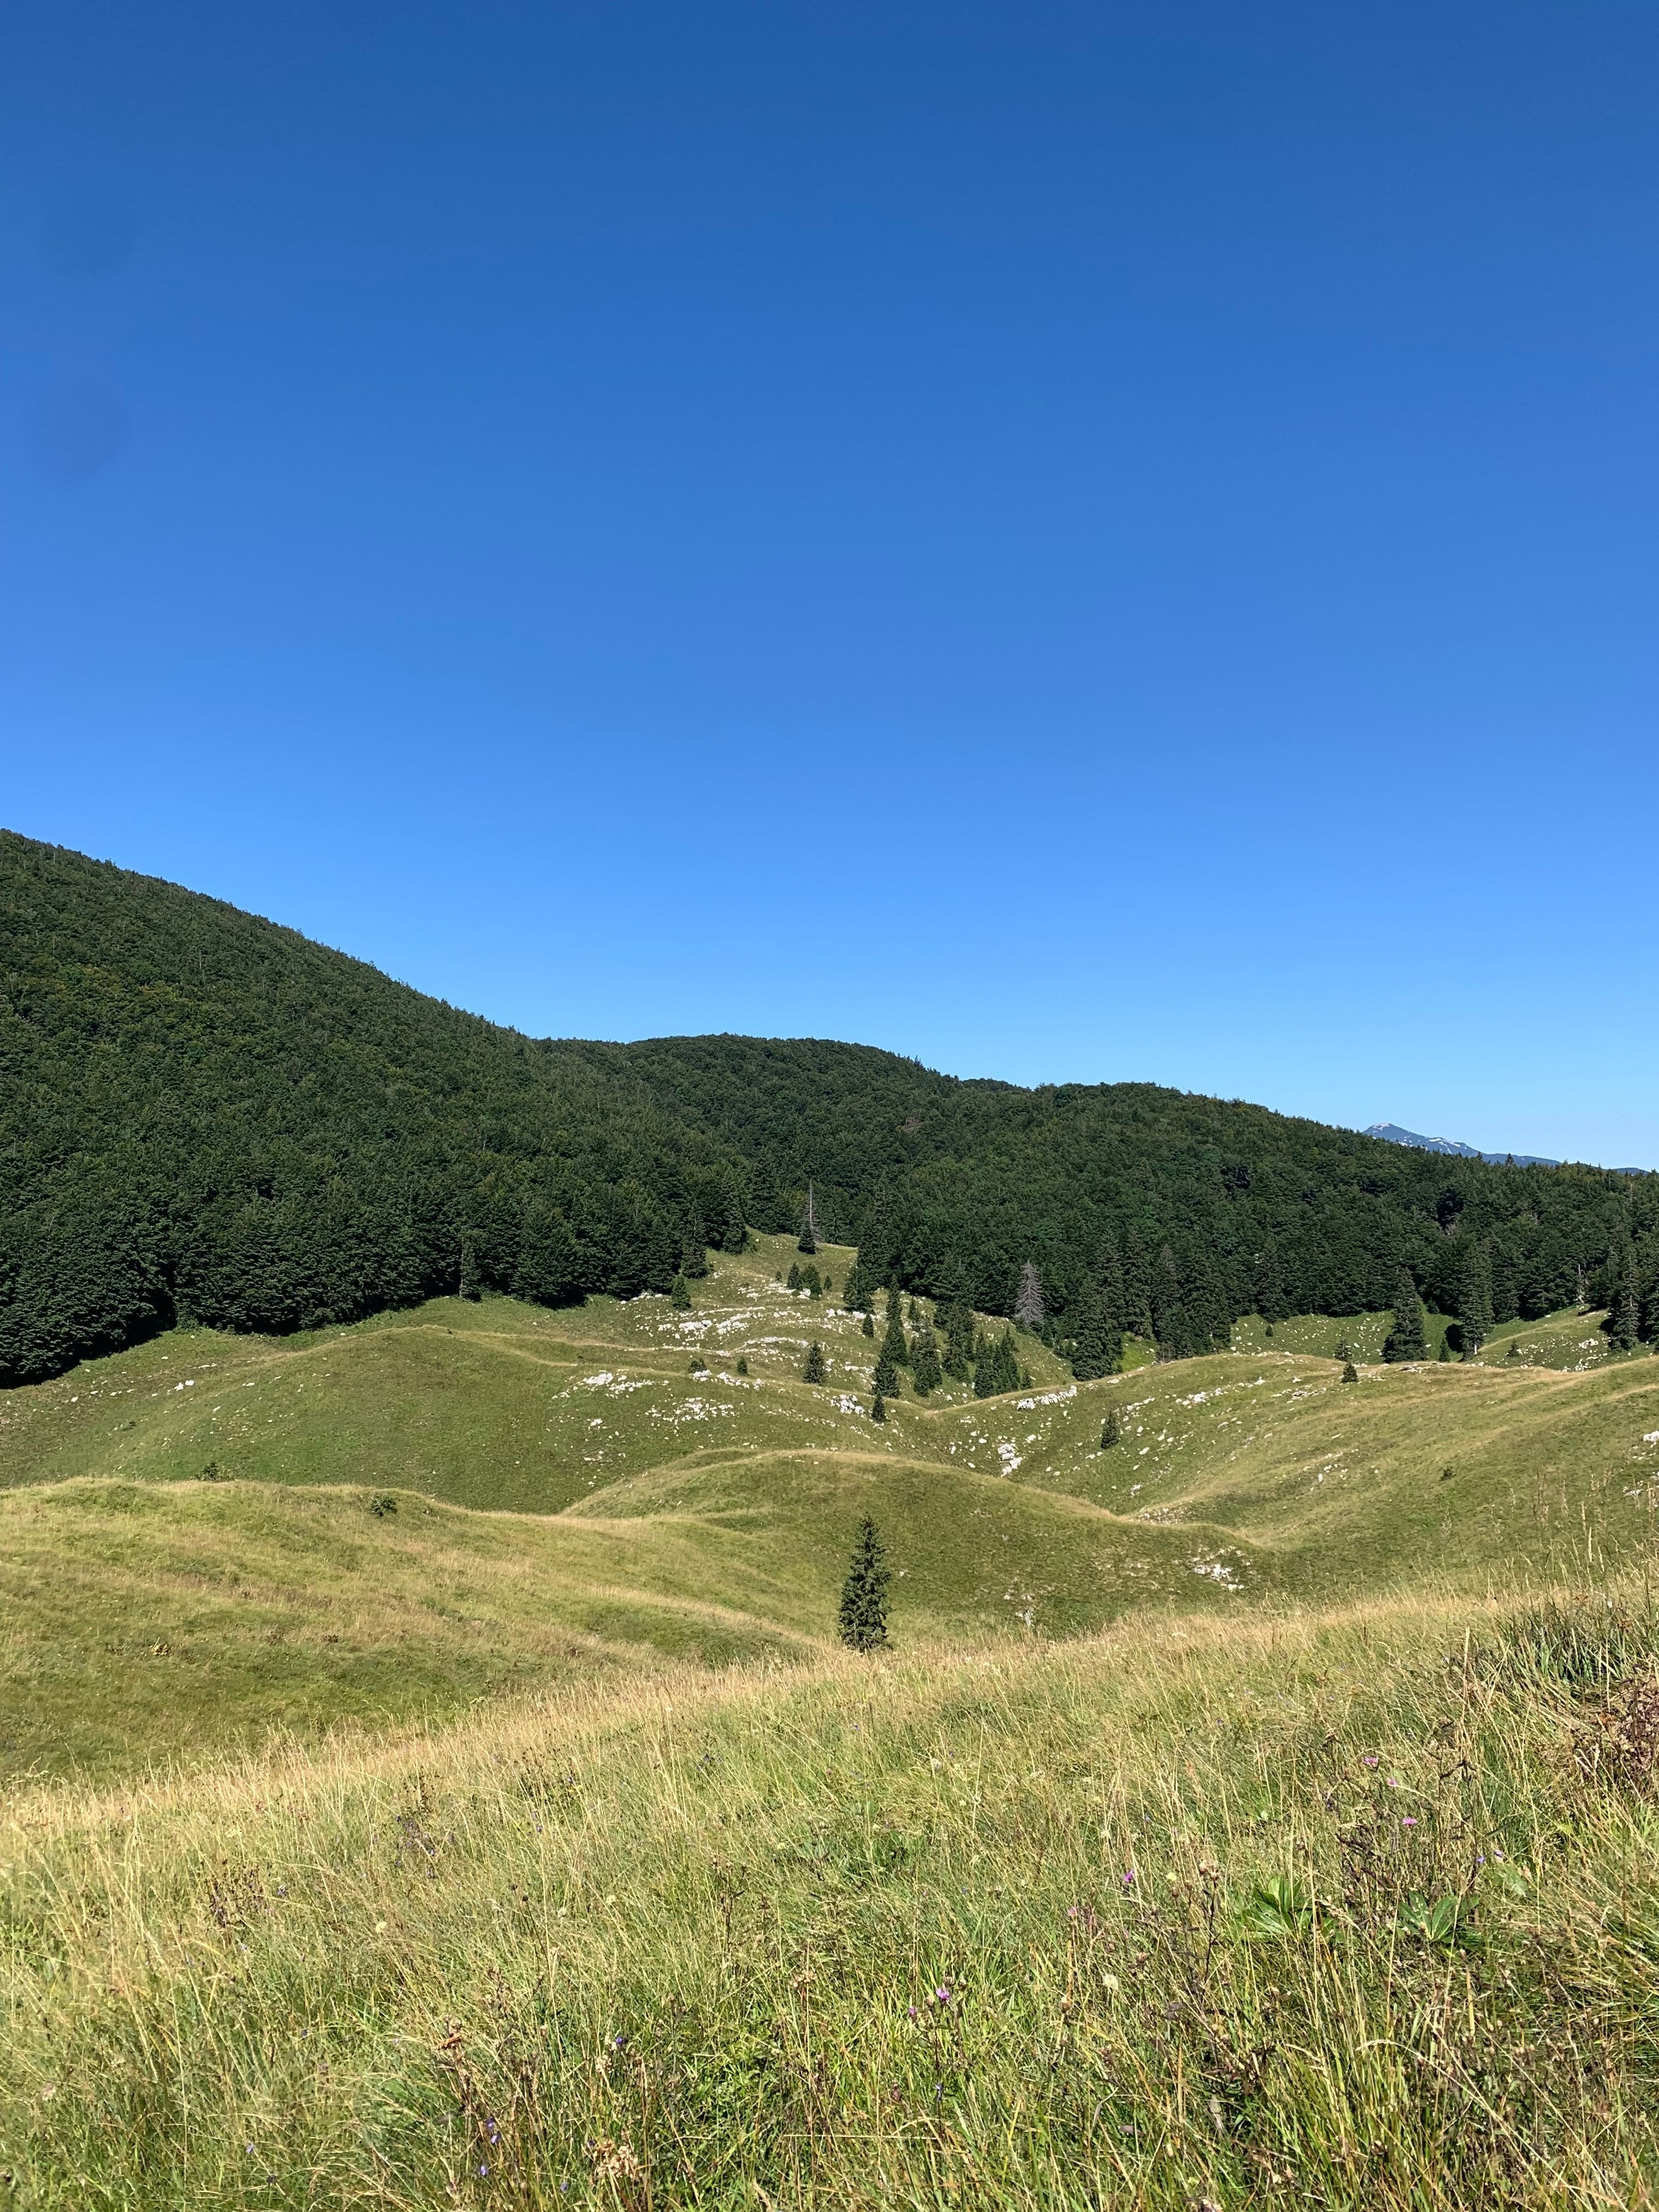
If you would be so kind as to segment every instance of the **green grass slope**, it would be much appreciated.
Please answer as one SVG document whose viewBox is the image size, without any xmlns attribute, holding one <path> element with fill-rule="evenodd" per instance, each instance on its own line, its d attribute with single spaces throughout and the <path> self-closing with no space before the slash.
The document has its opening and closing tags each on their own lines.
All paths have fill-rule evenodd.
<svg viewBox="0 0 1659 2212">
<path fill-rule="evenodd" d="M 10 2200 L 35 2212 L 429 2212 L 645 2211 L 650 2206 L 849 2212 L 945 2206 L 1049 2212 L 1287 2205 L 1369 2212 L 1548 2212 L 1647 2205 L 1659 2156 L 1653 1929 L 1659 1922 L 1659 1840 L 1644 1735 L 1659 1640 L 1651 1607 L 1606 1591 L 1519 1611 L 1472 1599 L 1181 1623 L 1060 1645 L 824 1659 L 783 1676 L 692 1674 L 513 1700 L 456 1725 L 215 1765 L 179 1782 L 34 1791 L 0 1809 L 0 2152 Z"/>
<path fill-rule="evenodd" d="M 952 1384 L 924 1403 L 902 1391 L 884 1425 L 868 1417 L 874 1341 L 851 1314 L 784 1287 L 791 1243 L 716 1261 L 689 1313 L 653 1295 L 550 1312 L 505 1299 L 455 1300 L 279 1341 L 183 1331 L 0 1399 L 0 1654 L 12 1719 L 0 1742 L 8 1771 L 167 1757 L 276 1725 L 311 1731 L 335 1718 L 444 1713 L 479 1696 L 601 1668 L 805 1654 L 827 1642 L 852 1528 L 868 1510 L 890 1545 L 896 1633 L 980 1640 L 1083 1633 L 1129 1613 L 1373 1594 L 1433 1577 L 1468 1586 L 1620 1562 L 1650 1540 L 1659 1482 L 1659 1364 L 1647 1356 L 1578 1369 L 1516 1362 L 1365 1368 L 1352 1386 L 1331 1358 L 1271 1346 L 1153 1366 L 1081 1386 L 1034 1340 L 1021 1339 L 1030 1387 L 986 1401 Z M 823 1386 L 799 1379 L 811 1341 L 830 1362 Z M 852 1254 L 822 1253 L 821 1269 L 839 1285 Z M 1109 1411 L 1121 1441 L 1100 1448 Z"/>
</svg>

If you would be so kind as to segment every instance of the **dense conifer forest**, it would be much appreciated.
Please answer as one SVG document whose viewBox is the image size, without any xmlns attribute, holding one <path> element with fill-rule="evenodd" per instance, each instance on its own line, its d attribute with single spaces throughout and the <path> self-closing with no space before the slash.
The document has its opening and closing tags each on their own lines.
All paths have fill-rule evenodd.
<svg viewBox="0 0 1659 2212">
<path fill-rule="evenodd" d="M 1012 1314 L 1027 1266 L 1040 1285 L 1045 1332 L 1097 1364 L 1120 1319 L 1175 1355 L 1219 1345 L 1241 1314 L 1356 1313 L 1390 1304 L 1403 1267 L 1425 1299 L 1472 1329 L 1594 1296 L 1631 1341 L 1659 1326 L 1659 1183 L 1583 1167 L 1513 1169 L 1417 1152 L 1255 1108 L 1136 1084 L 1020 1087 L 944 1077 L 896 1055 L 842 1043 L 704 1036 L 622 1045 L 532 1040 L 422 996 L 362 963 L 209 897 L 0 832 L 0 1382 L 33 1381 L 181 1319 L 279 1334 L 451 1292 L 506 1291 L 546 1304 L 672 1287 L 710 1244 L 740 1247 L 745 1227 L 799 1229 L 811 1179 L 820 1234 L 860 1247 L 860 1280 L 932 1295 L 945 1308 Z"/>
</svg>

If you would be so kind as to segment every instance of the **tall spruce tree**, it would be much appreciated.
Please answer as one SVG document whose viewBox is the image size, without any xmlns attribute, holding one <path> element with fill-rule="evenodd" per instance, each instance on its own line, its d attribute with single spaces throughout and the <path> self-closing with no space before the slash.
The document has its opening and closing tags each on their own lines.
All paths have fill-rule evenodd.
<svg viewBox="0 0 1659 2212">
<path fill-rule="evenodd" d="M 722 1249 L 728 1255 L 742 1254 L 747 1248 L 749 1239 L 741 1194 L 734 1174 L 728 1180 L 726 1218 L 722 1238 Z"/>
<path fill-rule="evenodd" d="M 1384 1361 L 1394 1364 L 1427 1358 L 1427 1346 L 1423 1309 L 1409 1270 L 1401 1266 L 1398 1273 L 1393 1308 L 1394 1323 L 1383 1346 L 1382 1355 Z"/>
<path fill-rule="evenodd" d="M 1074 1376 L 1080 1381 L 1094 1380 L 1115 1371 L 1118 1360 L 1112 1356 L 1115 1348 L 1121 1358 L 1121 1346 L 1113 1347 L 1098 1285 L 1092 1278 L 1085 1278 L 1072 1312 L 1066 1316 L 1072 1328 L 1071 1362 Z"/>
<path fill-rule="evenodd" d="M 1099 1448 L 1103 1452 L 1113 1449 L 1120 1443 L 1122 1432 L 1121 1417 L 1116 1406 L 1109 1408 L 1103 1419 Z"/>
<path fill-rule="evenodd" d="M 693 1304 L 689 1285 L 683 1273 L 675 1276 L 671 1290 L 671 1305 L 674 1310 L 683 1310 L 690 1309 Z"/>
<path fill-rule="evenodd" d="M 1012 1329 L 1006 1329 L 1000 1337 L 983 1342 L 975 1371 L 974 1386 L 975 1398 L 984 1398 L 1015 1390 L 1021 1387 L 1021 1373 Z"/>
<path fill-rule="evenodd" d="M 910 1355 L 902 1318 L 901 1297 L 896 1285 L 890 1288 L 887 1297 L 887 1321 L 883 1348 L 883 1357 L 890 1360 L 896 1368 L 908 1365 Z"/>
<path fill-rule="evenodd" d="M 1267 1238 L 1255 1257 L 1252 1267 L 1252 1291 L 1255 1310 L 1266 1322 L 1273 1323 L 1289 1317 L 1289 1304 L 1277 1248 L 1271 1238 Z"/>
<path fill-rule="evenodd" d="M 884 1395 L 878 1385 L 874 1389 L 871 1410 L 871 1418 L 876 1424 L 884 1424 L 887 1417 Z"/>
<path fill-rule="evenodd" d="M 1634 1246 L 1626 1245 L 1619 1261 L 1607 1326 L 1609 1340 L 1615 1349 L 1627 1352 L 1635 1349 L 1639 1338 L 1641 1307 L 1638 1265 Z"/>
<path fill-rule="evenodd" d="M 1110 1365 L 1103 1371 L 1113 1373 L 1121 1370 L 1122 1340 L 1128 1328 L 1123 1263 L 1116 1239 L 1109 1236 L 1100 1250 L 1095 1271 L 1095 1279 L 1103 1313 L 1103 1324 Z"/>
<path fill-rule="evenodd" d="M 1192 1357 L 1197 1348 L 1182 1293 L 1182 1274 L 1172 1247 L 1167 1241 L 1161 1248 L 1152 1273 L 1152 1328 L 1159 1361 L 1166 1361 Z"/>
<path fill-rule="evenodd" d="M 1125 1301 L 1125 1324 L 1128 1332 L 1146 1340 L 1155 1337 L 1152 1308 L 1152 1264 L 1138 1231 L 1132 1226 L 1125 1234 L 1122 1261 Z"/>
<path fill-rule="evenodd" d="M 1042 1330 L 1045 1316 L 1045 1310 L 1040 1276 L 1034 1264 L 1028 1259 L 1021 1267 L 1014 1303 L 1013 1316 L 1016 1323 L 1029 1333 L 1036 1334 Z"/>
<path fill-rule="evenodd" d="M 884 1647 L 888 1644 L 887 1592 L 890 1578 L 885 1553 L 874 1522 L 866 1515 L 860 1523 L 839 1607 L 839 1632 L 842 1643 L 854 1650 L 866 1653 Z"/>
<path fill-rule="evenodd" d="M 825 1358 L 821 1344 L 814 1340 L 810 1346 L 804 1365 L 802 1380 L 810 1384 L 822 1384 L 826 1379 Z"/>
<path fill-rule="evenodd" d="M 1491 1250 L 1484 1243 L 1475 1243 L 1465 1255 L 1459 1290 L 1458 1319 L 1462 1333 L 1464 1358 L 1473 1359 L 1490 1336 L 1493 1322 Z"/>
<path fill-rule="evenodd" d="M 911 1346 L 912 1384 L 917 1397 L 926 1397 L 943 1381 L 943 1370 L 933 1328 L 924 1316 Z"/>
<path fill-rule="evenodd" d="M 707 1249 L 701 1219 L 694 1215 L 688 1225 L 682 1244 L 679 1273 L 689 1279 L 705 1277 L 708 1272 Z"/>
<path fill-rule="evenodd" d="M 482 1275 L 477 1237 L 470 1230 L 463 1233 L 460 1243 L 459 1279 L 459 1295 L 465 1299 L 476 1302 L 482 1297 Z"/>
<path fill-rule="evenodd" d="M 945 1373 L 954 1380 L 965 1381 L 970 1376 L 974 1363 L 975 1325 L 972 1310 L 964 1301 L 957 1300 L 948 1307 L 945 1322 L 945 1349 L 944 1364 Z"/>
</svg>

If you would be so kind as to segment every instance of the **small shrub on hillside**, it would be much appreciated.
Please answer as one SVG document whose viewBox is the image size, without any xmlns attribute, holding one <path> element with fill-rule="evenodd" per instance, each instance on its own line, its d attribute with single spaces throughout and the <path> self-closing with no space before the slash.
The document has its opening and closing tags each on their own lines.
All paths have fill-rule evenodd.
<svg viewBox="0 0 1659 2212">
<path fill-rule="evenodd" d="M 398 1510 L 398 1503 L 395 1495 L 389 1493 L 378 1493 L 370 1499 L 369 1510 L 375 1518 L 383 1518 L 396 1515 Z"/>
<path fill-rule="evenodd" d="M 1115 1406 L 1108 1409 L 1102 1428 L 1099 1449 L 1105 1451 L 1113 1449 L 1120 1443 L 1122 1432 L 1120 1413 Z"/>
<path fill-rule="evenodd" d="M 738 1376 L 746 1376 L 749 1373 L 749 1364 L 745 1356 L 739 1356 L 736 1363 L 735 1371 Z"/>
<path fill-rule="evenodd" d="M 822 1384 L 825 1379 L 825 1360 L 821 1345 L 815 1341 L 810 1346 L 804 1365 L 802 1380 L 810 1384 Z"/>
<path fill-rule="evenodd" d="M 684 1273 L 678 1273 L 674 1278 L 671 1291 L 671 1304 L 675 1310 L 689 1310 L 693 1304 L 689 1285 Z"/>
<path fill-rule="evenodd" d="M 1345 1361 L 1340 1381 L 1345 1384 L 1357 1384 L 1359 1379 L 1358 1370 L 1351 1358 Z"/>
</svg>

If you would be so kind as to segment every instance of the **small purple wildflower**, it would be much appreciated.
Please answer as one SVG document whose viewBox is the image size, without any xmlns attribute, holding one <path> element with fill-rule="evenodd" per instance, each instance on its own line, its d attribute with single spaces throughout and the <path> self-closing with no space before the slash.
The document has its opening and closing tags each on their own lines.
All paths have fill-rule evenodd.
<svg viewBox="0 0 1659 2212">
<path fill-rule="evenodd" d="M 1376 1768 L 1379 1762 L 1376 1755 L 1364 1753 L 1362 1757 L 1362 1763 L 1368 1767 Z"/>
<path fill-rule="evenodd" d="M 1135 1872 L 1132 1869 L 1126 1869 L 1122 1876 L 1122 1882 L 1125 1888 L 1129 1889 L 1133 1887 L 1135 1881 Z"/>
<path fill-rule="evenodd" d="M 1401 1824 L 1404 1827 L 1418 1825 L 1417 1816 L 1404 1816 Z"/>
</svg>

